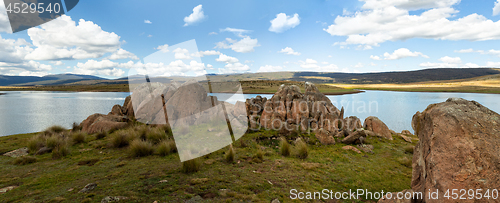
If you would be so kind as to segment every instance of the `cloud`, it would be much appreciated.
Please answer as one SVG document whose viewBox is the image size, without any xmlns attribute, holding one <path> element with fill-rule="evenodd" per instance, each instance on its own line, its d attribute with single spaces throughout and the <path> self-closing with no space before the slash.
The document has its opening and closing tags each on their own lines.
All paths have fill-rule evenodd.
<svg viewBox="0 0 500 203">
<path fill-rule="evenodd" d="M 370 58 L 374 60 L 380 60 L 382 59 L 378 56 L 371 55 Z"/>
<path fill-rule="evenodd" d="M 154 49 L 160 50 L 164 53 L 169 52 L 168 47 L 170 46 L 167 44 L 163 44 L 165 45 L 161 45 Z"/>
<path fill-rule="evenodd" d="M 441 58 L 438 60 L 442 62 L 440 63 L 435 63 L 429 62 L 421 63 L 420 66 L 426 68 L 475 68 L 479 67 L 479 65 L 471 63 L 469 63 L 463 64 L 463 63 L 460 57 L 453 57 L 445 56 Z"/>
<path fill-rule="evenodd" d="M 337 65 L 333 64 L 322 64 L 325 66 L 320 66 L 317 61 L 313 59 L 308 58 L 304 61 L 299 61 L 299 64 L 301 68 L 307 69 L 311 69 L 312 71 L 321 72 L 334 72 L 339 70 L 339 68 Z"/>
<path fill-rule="evenodd" d="M 242 38 L 246 37 L 245 33 L 248 33 L 252 31 L 249 30 L 233 28 L 230 28 L 228 27 L 224 29 L 220 29 L 220 32 L 230 32 Z"/>
<path fill-rule="evenodd" d="M 478 52 L 471 48 L 469 49 L 456 50 L 453 52 L 458 53 L 469 53 Z"/>
<path fill-rule="evenodd" d="M 283 49 L 280 49 L 282 50 L 277 52 L 280 53 L 284 53 L 288 55 L 295 55 L 297 56 L 302 54 L 298 52 L 295 52 L 292 48 L 288 47 L 287 47 Z"/>
<path fill-rule="evenodd" d="M 486 65 L 486 67 L 500 67 L 500 62 L 494 62 L 488 61 Z"/>
<path fill-rule="evenodd" d="M 247 53 L 255 51 L 254 48 L 260 46 L 257 39 L 253 39 L 248 36 L 247 36 L 239 40 L 234 40 L 230 38 L 226 38 L 226 41 L 219 42 L 217 43 L 215 48 L 230 49 L 231 49 L 236 52 L 243 53 Z"/>
<path fill-rule="evenodd" d="M 215 32 L 210 32 L 209 35 L 217 35 L 219 33 Z"/>
<path fill-rule="evenodd" d="M 249 66 L 238 62 L 236 63 L 230 63 L 225 65 L 225 72 L 227 73 L 231 73 L 242 72 L 250 70 Z"/>
<path fill-rule="evenodd" d="M 475 50 L 471 48 L 472 49 L 468 49 L 456 50 L 453 52 L 460 53 L 474 53 L 487 54 L 495 56 L 500 57 L 500 50 L 491 49 L 489 50 Z"/>
<path fill-rule="evenodd" d="M 185 17 L 184 20 L 185 24 L 183 25 L 186 26 L 192 25 L 201 21 L 207 17 L 204 14 L 201 3 L 200 5 L 197 6 L 193 8 L 193 13 L 189 14 L 191 15 Z"/>
<path fill-rule="evenodd" d="M 30 28 L 27 32 L 36 48 L 30 53 L 26 55 L 25 59 L 30 60 L 61 60 L 78 59 L 97 58 L 101 57 L 105 54 L 114 52 L 120 48 L 120 37 L 114 33 L 110 33 L 102 30 L 101 27 L 90 21 L 86 21 L 80 18 L 78 25 L 72 20 L 70 16 L 64 15 L 47 23 L 41 25 L 40 27 Z M 64 29 L 64 33 L 60 31 Z"/>
<path fill-rule="evenodd" d="M 192 56 L 197 57 L 203 57 L 209 55 L 218 55 L 222 54 L 218 51 L 212 50 L 209 50 L 205 51 L 200 51 L 196 53 L 192 54 Z"/>
<path fill-rule="evenodd" d="M 65 64 L 61 61 L 51 61 L 48 63 L 51 63 L 57 66 L 61 66 Z"/>
<path fill-rule="evenodd" d="M 18 63 L 4 62 L 0 62 L 0 74 L 7 75 L 27 75 L 42 76 L 47 75 L 49 74 L 45 71 L 49 71 L 52 70 L 52 66 L 31 60 L 32 61 L 25 61 Z"/>
<path fill-rule="evenodd" d="M 396 50 L 391 54 L 387 53 L 384 53 L 385 60 L 395 60 L 408 57 L 416 57 L 420 56 L 425 58 L 429 58 L 428 56 L 423 54 L 420 52 L 412 52 L 408 49 L 404 48 L 401 48 Z"/>
<path fill-rule="evenodd" d="M 240 61 L 237 58 L 225 55 L 226 54 L 221 54 L 220 53 L 219 58 L 216 59 L 216 61 L 226 63 L 236 63 Z"/>
<path fill-rule="evenodd" d="M 500 12 L 500 0 L 497 0 L 494 5 L 493 10 L 492 8 L 493 12 L 493 16 L 495 16 L 499 14 Z"/>
<path fill-rule="evenodd" d="M 123 59 L 127 59 L 129 58 L 135 60 L 139 60 L 139 59 L 136 55 L 121 48 L 108 57 L 104 58 L 106 59 L 115 60 Z"/>
<path fill-rule="evenodd" d="M 456 19 L 451 19 L 459 12 L 450 6 L 452 6 L 460 2 L 460 0 L 439 0 L 435 1 L 427 0 L 422 1 L 410 0 L 364 0 L 363 10 L 357 12 L 353 15 L 336 17 L 333 24 L 324 30 L 333 36 L 345 36 L 348 38 L 339 45 L 357 44 L 362 45 L 379 46 L 379 44 L 388 41 L 401 41 L 414 38 L 436 39 L 443 40 L 460 40 L 479 41 L 500 39 L 500 21 L 495 22 L 481 15 L 475 13 Z M 427 9 L 422 12 L 414 15 L 410 15 L 410 10 Z"/>
<path fill-rule="evenodd" d="M 148 24 L 152 24 L 153 23 L 149 20 L 144 20 L 144 23 Z"/>
<path fill-rule="evenodd" d="M 283 68 L 280 66 L 264 65 L 266 66 L 262 66 L 256 71 L 259 72 L 277 72 L 282 70 Z"/>
<path fill-rule="evenodd" d="M 276 15 L 276 18 L 270 21 L 271 23 L 271 27 L 270 25 L 269 31 L 277 33 L 281 33 L 287 30 L 295 27 L 300 24 L 300 21 L 299 16 L 296 12 L 293 17 L 289 16 L 288 16 L 284 13 L 280 13 Z"/>
<path fill-rule="evenodd" d="M 175 54 L 175 59 L 187 60 L 192 59 L 189 54 L 189 51 L 187 49 L 177 48 L 173 51 Z"/>
</svg>

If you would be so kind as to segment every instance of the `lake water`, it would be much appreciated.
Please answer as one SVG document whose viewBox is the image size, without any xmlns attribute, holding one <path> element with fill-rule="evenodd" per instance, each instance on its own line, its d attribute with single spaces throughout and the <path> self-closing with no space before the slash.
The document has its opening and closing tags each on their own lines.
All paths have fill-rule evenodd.
<svg viewBox="0 0 500 203">
<path fill-rule="evenodd" d="M 25 133 L 38 132 L 43 130 L 53 125 L 60 125 L 67 128 L 71 127 L 73 122 L 79 123 L 94 113 L 99 113 L 106 114 L 110 112 L 112 107 L 116 104 L 122 105 L 129 93 L 103 92 L 38 92 L 24 91 L 20 92 L 0 92 L 6 95 L 0 95 L 0 136 Z"/>
<path fill-rule="evenodd" d="M 60 125 L 69 128 L 74 121 L 78 123 L 95 113 L 107 114 L 115 104 L 123 104 L 124 100 L 130 93 L 100 92 L 6 92 L 0 92 L 8 94 L 0 95 L 0 136 L 41 131 L 53 125 Z M 500 112 L 500 94 L 449 93 L 394 92 L 388 91 L 365 91 L 367 92 L 356 94 L 328 96 L 334 105 L 340 109 L 343 105 L 345 109 L 345 116 L 357 115 L 362 121 L 369 116 L 376 116 L 386 123 L 390 129 L 400 132 L 404 130 L 411 130 L 411 117 L 418 111 L 423 111 L 429 104 L 442 102 L 451 97 L 460 97 L 469 100 L 474 100 L 496 112 Z M 256 94 L 245 94 L 243 98 L 226 100 L 231 96 L 227 94 L 220 93 L 214 94 L 222 100 L 232 103 L 257 96 Z M 262 94 L 263 97 L 271 98 L 272 94 Z"/>
<path fill-rule="evenodd" d="M 418 111 L 423 112 L 429 104 L 445 102 L 449 97 L 457 97 L 476 101 L 490 109 L 496 112 L 500 112 L 500 94 L 457 93 L 439 93 L 417 92 L 404 92 L 382 91 L 368 91 L 358 94 L 336 95 L 327 96 L 339 110 L 342 106 L 345 108 L 345 117 L 350 116 L 357 116 L 363 122 L 366 117 L 372 116 L 376 116 L 382 120 L 389 128 L 397 132 L 404 130 L 409 130 L 413 132 L 411 125 L 411 121 L 414 114 Z M 244 98 L 251 98 L 257 96 L 256 94 L 247 94 Z M 271 98 L 272 94 L 261 94 L 262 97 Z M 228 95 L 216 94 L 218 96 L 225 99 L 228 98 Z M 231 103 L 235 103 L 235 100 L 227 100 Z"/>
</svg>

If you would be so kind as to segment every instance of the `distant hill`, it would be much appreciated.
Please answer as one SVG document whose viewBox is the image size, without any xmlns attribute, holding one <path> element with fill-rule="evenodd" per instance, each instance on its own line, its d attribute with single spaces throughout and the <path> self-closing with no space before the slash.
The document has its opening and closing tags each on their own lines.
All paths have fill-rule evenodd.
<svg viewBox="0 0 500 203">
<path fill-rule="evenodd" d="M 95 80 L 104 81 L 109 79 L 107 79 L 95 76 L 88 75 L 66 74 L 58 74 L 56 75 L 49 75 L 41 77 L 33 76 L 10 76 L 0 75 L 0 86 L 25 86 L 48 85 L 59 85 L 77 82 L 85 80 Z"/>
<path fill-rule="evenodd" d="M 436 69 L 427 69 L 414 71 L 371 73 L 347 73 L 325 72 L 283 72 L 261 73 L 226 74 L 216 75 L 212 74 L 205 76 L 195 78 L 198 80 L 204 80 L 207 76 L 212 82 L 235 81 L 269 80 L 284 81 L 307 81 L 315 83 L 329 83 L 352 84 L 374 84 L 393 83 L 398 84 L 422 82 L 435 81 L 441 81 L 465 79 L 469 79 L 484 76 L 500 74 L 500 69 L 486 68 L 440 68 Z M 70 74 L 60 74 L 56 75 L 48 75 L 43 77 L 25 76 L 4 76 L 0 75 L 0 86 L 37 86 L 60 85 L 74 85 L 117 84 L 128 84 L 128 77 L 111 80 L 95 76 Z M 171 77 L 167 78 L 151 78 L 151 81 L 163 82 L 178 81 L 185 81 L 194 78 L 184 77 Z M 131 80 L 140 82 L 143 80 L 142 76 L 131 76 Z"/>
</svg>

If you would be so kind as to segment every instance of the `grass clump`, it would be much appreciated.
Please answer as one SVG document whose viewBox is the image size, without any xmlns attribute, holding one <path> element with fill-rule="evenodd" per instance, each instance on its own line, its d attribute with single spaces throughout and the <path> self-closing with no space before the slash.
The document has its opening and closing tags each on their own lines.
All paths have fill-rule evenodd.
<svg viewBox="0 0 500 203">
<path fill-rule="evenodd" d="M 200 163 L 199 159 L 193 159 L 186 161 L 182 162 L 182 166 L 181 170 L 182 172 L 187 174 L 189 173 L 193 173 L 199 171 L 201 166 L 201 161 Z"/>
<path fill-rule="evenodd" d="M 151 130 L 146 135 L 147 140 L 154 144 L 158 144 L 159 143 L 167 138 L 167 136 L 163 130 L 158 128 Z"/>
<path fill-rule="evenodd" d="M 303 141 L 301 140 L 296 143 L 296 156 L 301 159 L 306 159 L 308 156 L 308 149 L 307 144 Z"/>
<path fill-rule="evenodd" d="M 43 132 L 46 134 L 53 134 L 51 135 L 61 133 L 66 130 L 64 127 L 56 125 L 52 126 L 48 128 Z"/>
<path fill-rule="evenodd" d="M 50 148 L 51 149 L 55 149 L 62 146 L 66 144 L 64 138 L 59 136 L 52 136 L 46 139 L 46 147 Z"/>
<path fill-rule="evenodd" d="M 116 148 L 120 148 L 128 146 L 130 144 L 131 136 L 128 131 L 122 131 L 118 133 L 117 133 L 112 136 L 111 141 L 110 143 L 112 147 Z"/>
<path fill-rule="evenodd" d="M 83 130 L 82 129 L 82 127 L 78 124 L 79 123 L 73 122 L 72 127 L 72 131 L 74 132 Z"/>
<path fill-rule="evenodd" d="M 235 153 L 232 145 L 230 145 L 229 148 L 228 152 L 225 154 L 225 158 L 226 162 L 230 163 L 234 163 L 235 159 Z"/>
<path fill-rule="evenodd" d="M 73 144 L 78 144 L 83 143 L 85 142 L 86 134 L 82 132 L 76 132 L 71 135 L 71 137 Z"/>
<path fill-rule="evenodd" d="M 404 147 L 404 151 L 409 154 L 413 154 L 414 152 L 414 146 L 410 145 Z"/>
<path fill-rule="evenodd" d="M 148 141 L 141 140 L 139 139 L 135 139 L 130 145 L 130 155 L 133 157 L 143 157 L 147 156 L 152 155 L 154 151 L 153 148 L 152 144 Z"/>
<path fill-rule="evenodd" d="M 37 162 L 37 158 L 29 156 L 23 156 L 21 157 L 17 157 L 13 162 L 13 164 L 18 165 L 25 165 Z"/>
<path fill-rule="evenodd" d="M 98 133 L 95 135 L 95 136 L 97 140 L 102 139 L 108 136 L 108 133 L 103 131 Z"/>
<path fill-rule="evenodd" d="M 57 147 L 52 150 L 52 158 L 55 159 L 60 159 L 68 155 L 69 153 L 69 149 L 67 145 L 63 144 L 64 145 L 61 145 Z"/>
<path fill-rule="evenodd" d="M 38 135 L 31 137 L 28 141 L 28 148 L 30 153 L 33 154 L 37 152 L 40 149 L 45 146 L 45 139 L 44 137 L 40 135 Z"/>
<path fill-rule="evenodd" d="M 283 156 L 288 157 L 290 154 L 290 145 L 286 139 L 282 137 L 280 143 L 280 154 Z"/>
<path fill-rule="evenodd" d="M 412 159 L 411 159 L 407 157 L 401 157 L 403 158 L 399 158 L 398 161 L 400 164 L 409 168 L 413 167 L 412 166 Z"/>
<path fill-rule="evenodd" d="M 166 140 L 168 141 L 163 141 L 160 143 L 159 144 L 157 148 L 157 151 L 160 156 L 166 156 L 170 154 L 175 152 L 177 150 L 175 144 L 176 143 L 172 140 Z"/>
</svg>

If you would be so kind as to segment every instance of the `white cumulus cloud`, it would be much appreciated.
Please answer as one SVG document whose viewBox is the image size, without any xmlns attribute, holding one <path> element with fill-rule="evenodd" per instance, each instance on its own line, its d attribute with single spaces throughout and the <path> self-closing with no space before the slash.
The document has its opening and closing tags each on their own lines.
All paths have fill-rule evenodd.
<svg viewBox="0 0 500 203">
<path fill-rule="evenodd" d="M 185 24 L 183 25 L 186 26 L 192 25 L 201 21 L 206 18 L 206 17 L 202 8 L 202 6 L 201 4 L 193 8 L 193 13 L 191 13 L 188 17 L 187 15 L 184 19 Z"/>
<path fill-rule="evenodd" d="M 416 57 L 420 56 L 425 58 L 429 58 L 428 56 L 423 54 L 420 52 L 411 52 L 409 49 L 405 48 L 401 48 L 396 50 L 391 54 L 387 53 L 384 53 L 385 60 L 395 60 L 408 57 Z"/>
<path fill-rule="evenodd" d="M 500 0 L 497 0 L 494 5 L 493 10 L 493 16 L 495 16 L 499 14 L 500 12 Z"/>
<path fill-rule="evenodd" d="M 144 20 L 144 23 L 148 24 L 152 24 L 153 23 L 149 20 Z"/>
<path fill-rule="evenodd" d="M 243 53 L 247 53 L 255 51 L 254 48 L 260 46 L 257 39 L 253 39 L 248 36 L 245 36 L 245 37 L 238 41 L 230 38 L 226 38 L 226 40 L 221 42 L 217 43 L 215 48 L 230 49 L 231 49 L 236 52 Z"/>
<path fill-rule="evenodd" d="M 280 53 L 284 53 L 290 55 L 301 55 L 301 53 L 297 52 L 295 52 L 292 48 L 288 47 L 287 47 L 283 49 L 280 49 L 282 50 L 277 52 Z"/>
<path fill-rule="evenodd" d="M 295 27 L 300 24 L 300 21 L 299 16 L 296 12 L 293 16 L 294 17 L 288 16 L 284 13 L 280 13 L 276 15 L 276 18 L 270 21 L 271 23 L 271 27 L 270 25 L 269 31 L 277 33 L 281 33 L 287 30 Z"/>
</svg>

